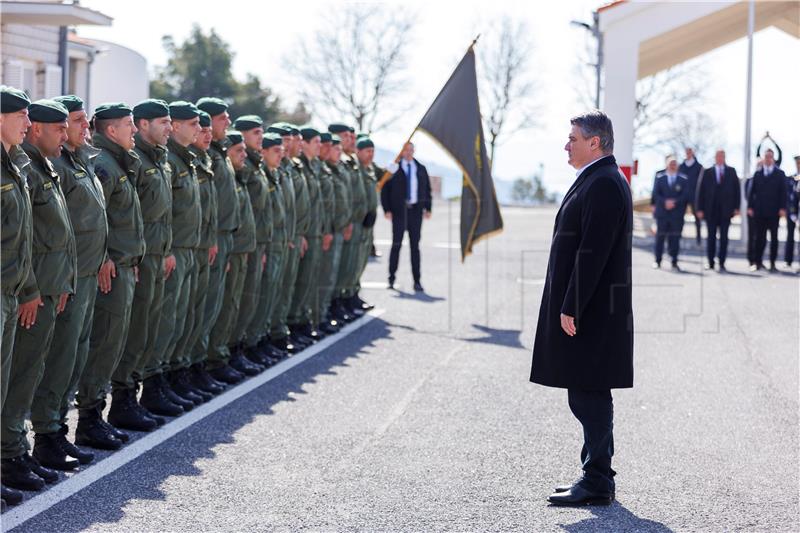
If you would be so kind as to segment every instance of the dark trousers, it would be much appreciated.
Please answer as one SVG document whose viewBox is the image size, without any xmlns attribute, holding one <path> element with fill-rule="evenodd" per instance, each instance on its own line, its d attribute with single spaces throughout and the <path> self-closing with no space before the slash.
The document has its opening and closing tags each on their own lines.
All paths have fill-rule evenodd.
<svg viewBox="0 0 800 533">
<path fill-rule="evenodd" d="M 583 427 L 584 441 L 580 456 L 582 461 L 583 475 L 579 484 L 585 489 L 597 492 L 615 492 L 615 486 L 614 477 L 616 473 L 611 466 L 614 451 L 613 428 L 613 402 L 610 390 L 590 390 L 568 389 L 568 400 L 571 411 Z"/>
<path fill-rule="evenodd" d="M 415 283 L 419 283 L 421 278 L 420 269 L 420 256 L 419 243 L 421 235 L 422 215 L 422 207 L 418 204 L 414 204 L 406 207 L 406 209 L 400 212 L 393 212 L 392 222 L 393 228 L 393 241 L 390 255 L 389 268 L 389 276 L 391 280 L 395 280 L 395 274 L 398 267 L 400 250 L 405 232 L 407 231 L 409 235 L 411 258 L 412 272 Z"/>
<path fill-rule="evenodd" d="M 787 238 L 784 251 L 784 260 L 787 264 L 791 265 L 793 261 L 794 256 L 795 234 L 796 223 L 792 220 L 788 214 L 786 215 L 787 231 Z"/>
<path fill-rule="evenodd" d="M 730 224 L 730 219 L 725 217 L 721 218 L 712 217 L 714 218 L 707 218 L 706 221 L 708 235 L 707 244 L 707 256 L 709 263 L 713 264 L 715 257 L 719 257 L 719 264 L 724 265 L 727 254 L 728 240 L 728 232 Z M 719 231 L 719 247 L 717 251 L 717 231 Z"/>
<path fill-rule="evenodd" d="M 699 246 L 701 243 L 701 227 L 702 221 L 697 217 L 695 208 L 694 203 L 690 203 L 689 206 L 694 217 L 694 223 L 696 230 L 696 242 Z"/>
<path fill-rule="evenodd" d="M 660 264 L 662 260 L 665 240 L 668 242 L 668 252 L 673 263 L 677 263 L 678 258 L 680 241 L 683 225 L 683 220 L 664 217 L 657 220 L 657 229 L 655 245 L 655 261 Z"/>
<path fill-rule="evenodd" d="M 763 255 L 766 247 L 766 243 L 767 231 L 770 235 L 770 248 L 769 259 L 771 264 L 775 263 L 778 253 L 778 234 L 779 216 L 771 217 L 756 217 L 755 222 L 757 232 L 756 239 L 755 259 L 758 264 L 762 263 L 763 259 Z"/>
<path fill-rule="evenodd" d="M 747 257 L 749 265 L 753 265 L 757 263 L 756 253 L 757 229 L 755 219 L 754 217 L 747 215 L 747 231 L 748 235 L 747 242 Z"/>
</svg>

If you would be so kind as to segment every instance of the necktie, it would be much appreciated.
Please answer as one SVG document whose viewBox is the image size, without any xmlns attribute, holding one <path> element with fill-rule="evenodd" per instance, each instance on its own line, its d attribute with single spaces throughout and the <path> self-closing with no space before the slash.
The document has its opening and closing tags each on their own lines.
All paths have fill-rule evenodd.
<svg viewBox="0 0 800 533">
<path fill-rule="evenodd" d="M 668 183 L 670 188 L 672 188 L 674 185 L 674 176 L 670 175 L 668 175 Z"/>
<path fill-rule="evenodd" d="M 722 180 L 722 167 L 717 167 L 717 184 L 720 184 Z"/>
<path fill-rule="evenodd" d="M 411 166 L 410 162 L 405 162 L 405 171 L 407 179 L 406 184 L 407 182 L 407 193 L 406 197 L 407 203 L 411 203 Z"/>
</svg>

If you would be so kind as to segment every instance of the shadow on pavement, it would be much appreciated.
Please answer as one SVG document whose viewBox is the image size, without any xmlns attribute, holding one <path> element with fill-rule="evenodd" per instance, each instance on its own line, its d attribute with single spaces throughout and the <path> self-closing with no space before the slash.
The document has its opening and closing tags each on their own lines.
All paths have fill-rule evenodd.
<svg viewBox="0 0 800 533">
<path fill-rule="evenodd" d="M 203 471 L 196 466 L 199 460 L 215 458 L 214 449 L 220 445 L 234 443 L 234 434 L 259 416 L 273 414 L 272 407 L 278 403 L 302 401 L 305 385 L 316 381 L 317 376 L 336 374 L 337 367 L 346 367 L 350 359 L 361 357 L 378 339 L 391 338 L 387 323 L 377 318 L 329 348 L 201 420 L 122 467 L 14 529 L 14 531 L 46 531 L 75 532 L 95 527 L 99 524 L 117 522 L 124 517 L 127 503 L 134 500 L 166 500 L 166 495 L 160 488 L 168 479 L 177 476 L 203 476 Z M 179 446 L 175 446 L 175 437 L 182 439 Z"/>
<path fill-rule="evenodd" d="M 514 348 L 525 348 L 520 339 L 521 331 L 514 329 L 505 330 L 492 328 L 477 324 L 472 324 L 473 329 L 474 328 L 487 336 L 476 338 L 461 338 L 461 340 L 468 342 L 483 343 L 492 344 Z"/>
<path fill-rule="evenodd" d="M 444 297 L 432 296 L 425 292 L 405 292 L 401 290 L 397 289 L 392 290 L 396 293 L 393 295 L 397 298 L 411 299 L 419 301 L 426 303 L 430 303 L 439 301 L 443 301 L 446 299 Z"/>
<path fill-rule="evenodd" d="M 586 508 L 596 516 L 571 524 L 558 524 L 562 529 L 570 533 L 582 533 L 610 531 L 621 532 L 664 533 L 670 533 L 674 530 L 659 522 L 638 517 L 617 501 L 607 507 L 600 507 L 592 506 Z"/>
</svg>

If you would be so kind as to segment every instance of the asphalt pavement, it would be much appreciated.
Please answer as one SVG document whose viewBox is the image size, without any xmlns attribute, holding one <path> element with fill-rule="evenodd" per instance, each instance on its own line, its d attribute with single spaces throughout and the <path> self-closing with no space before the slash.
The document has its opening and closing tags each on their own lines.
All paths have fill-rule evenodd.
<svg viewBox="0 0 800 533">
<path fill-rule="evenodd" d="M 749 273 L 741 256 L 728 259 L 729 274 L 702 271 L 699 252 L 688 245 L 681 273 L 652 269 L 651 238 L 638 229 L 634 250 L 635 388 L 614 392 L 617 501 L 609 507 L 570 509 L 550 507 L 546 500 L 554 485 L 574 480 L 579 474 L 580 428 L 567 407 L 566 391 L 529 384 L 530 355 L 555 208 L 504 208 L 506 231 L 477 247 L 462 265 L 458 245 L 458 205 L 439 202 L 423 228 L 422 258 L 424 294 L 413 293 L 407 248 L 403 248 L 397 291 L 386 290 L 390 226 L 379 219 L 376 241 L 384 256 L 369 263 L 361 296 L 385 311 L 339 341 L 192 424 L 13 529 L 20 532 L 125 531 L 638 531 L 800 531 L 798 407 L 800 277 L 787 270 L 779 274 Z"/>
</svg>

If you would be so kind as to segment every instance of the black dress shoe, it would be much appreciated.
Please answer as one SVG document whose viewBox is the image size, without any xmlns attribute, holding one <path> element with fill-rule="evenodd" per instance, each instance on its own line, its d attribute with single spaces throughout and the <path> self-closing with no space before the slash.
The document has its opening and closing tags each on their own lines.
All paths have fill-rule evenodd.
<svg viewBox="0 0 800 533">
<path fill-rule="evenodd" d="M 2 500 L 6 502 L 9 505 L 17 505 L 22 502 L 23 498 L 23 494 L 19 491 L 3 485 L 0 488 L 2 496 Z"/>
<path fill-rule="evenodd" d="M 581 480 L 579 480 L 572 484 L 567 484 L 561 485 L 554 487 L 554 493 L 562 493 L 570 490 L 574 487 L 577 486 L 580 481 Z M 615 497 L 615 493 L 613 490 L 611 493 L 612 499 Z"/>
<path fill-rule="evenodd" d="M 45 485 L 45 480 L 33 472 L 23 456 L 19 456 L 13 458 L 0 460 L 0 472 L 3 484 L 18 490 L 35 491 L 41 490 Z M 5 490 L 2 497 L 5 499 Z"/>
<path fill-rule="evenodd" d="M 414 285 L 414 291 L 417 292 L 425 292 L 423 287 L 422 286 L 419 282 L 415 282 Z"/>
<path fill-rule="evenodd" d="M 548 497 L 548 502 L 557 506 L 576 506 L 599 505 L 610 505 L 614 498 L 611 492 L 596 492 L 585 489 L 579 485 L 575 485 L 565 491 L 555 493 Z"/>
<path fill-rule="evenodd" d="M 720 263 L 719 266 L 719 271 L 720 273 L 727 272 L 727 270 L 724 264 L 722 263 Z"/>
</svg>

